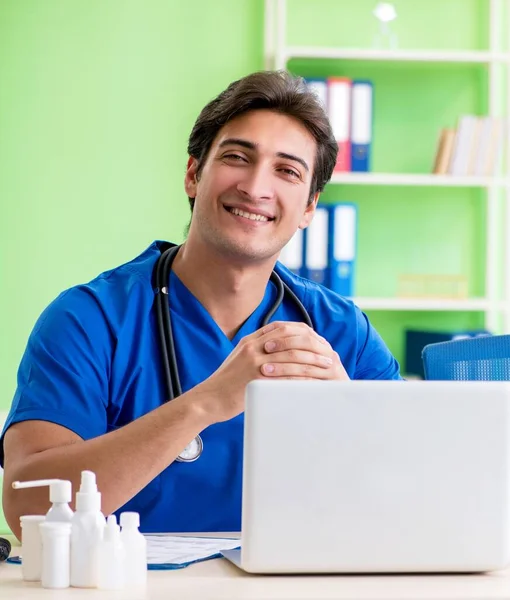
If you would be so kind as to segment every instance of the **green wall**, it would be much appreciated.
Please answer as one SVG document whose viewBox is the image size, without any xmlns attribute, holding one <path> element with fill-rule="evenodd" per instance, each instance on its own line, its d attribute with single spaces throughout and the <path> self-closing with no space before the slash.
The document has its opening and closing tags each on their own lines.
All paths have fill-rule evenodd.
<svg viewBox="0 0 510 600">
<path fill-rule="evenodd" d="M 15 386 L 15 373 L 29 333 L 40 311 L 62 290 L 136 255 L 156 237 L 181 241 L 188 216 L 187 201 L 182 189 L 188 133 L 202 105 L 234 79 L 263 66 L 263 0 L 199 0 L 192 3 L 164 0 L 3 0 L 0 4 L 0 338 L 0 409 L 8 409 Z M 328 186 L 324 200 L 351 200 L 360 204 L 358 295 L 392 296 L 396 293 L 398 273 L 466 274 L 471 295 L 483 294 L 484 194 L 476 190 L 429 188 L 353 187 Z M 305 76 L 334 74 L 371 78 L 375 85 L 374 171 L 430 172 L 440 127 L 454 126 L 459 113 L 486 111 L 485 68 L 478 66 L 429 65 L 292 60 L 290 69 Z M 487 0 L 408 0 L 396 2 L 399 15 L 395 27 L 401 47 L 480 49 L 487 47 Z M 372 0 L 289 0 L 289 44 L 369 46 L 376 28 Z M 396 313 L 380 311 L 369 314 L 398 358 L 402 359 L 404 327 L 456 328 L 481 326 L 480 313 Z"/>
<path fill-rule="evenodd" d="M 132 258 L 158 237 L 181 242 L 189 214 L 188 201 L 183 191 L 187 138 L 200 108 L 233 80 L 263 67 L 263 3 L 259 0 L 224 0 L 184 2 L 176 0 L 0 0 L 0 411 L 8 409 L 14 392 L 17 367 L 29 334 L 39 313 L 62 289 L 91 278 L 102 271 Z M 0 513 L 0 533 L 8 529 Z"/>
<path fill-rule="evenodd" d="M 189 212 L 182 186 L 186 160 L 186 139 L 200 108 L 232 80 L 263 67 L 263 0 L 196 0 L 188 3 L 175 0 L 0 0 L 0 410 L 8 410 L 14 390 L 16 370 L 33 323 L 44 307 L 63 289 L 135 256 L 156 237 L 181 241 Z M 330 186 L 324 199 L 358 201 L 360 213 L 358 294 L 363 295 L 394 295 L 397 272 L 466 273 L 472 294 L 483 294 L 483 193 L 471 190 Z M 374 170 L 430 172 L 439 128 L 454 125 L 458 113 L 485 111 L 488 98 L 479 90 L 486 77 L 484 68 L 468 66 L 393 65 L 374 63 L 292 61 L 290 68 L 303 75 L 340 74 L 373 79 L 375 86 Z M 483 49 L 486 45 L 486 0 L 397 0 L 399 15 L 395 28 L 403 48 Z M 289 0 L 289 42 L 295 44 L 370 46 L 376 23 L 371 15 L 376 0 Z M 402 358 L 404 326 L 439 328 L 480 327 L 479 314 L 372 312 L 370 316 L 398 358 Z"/>
<path fill-rule="evenodd" d="M 263 3 L 258 0 L 224 0 L 185 2 L 170 0 L 1 0 L 0 5 L 0 261 L 1 281 L 0 308 L 0 410 L 9 407 L 14 390 L 16 370 L 30 331 L 41 310 L 65 287 L 90 279 L 102 271 L 131 258 L 157 238 L 181 241 L 190 210 L 183 190 L 187 137 L 201 107 L 234 79 L 263 67 Z"/>
</svg>

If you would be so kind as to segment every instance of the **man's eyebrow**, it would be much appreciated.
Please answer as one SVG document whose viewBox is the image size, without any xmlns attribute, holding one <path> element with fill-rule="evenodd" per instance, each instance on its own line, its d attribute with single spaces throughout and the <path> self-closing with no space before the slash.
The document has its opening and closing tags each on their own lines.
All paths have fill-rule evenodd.
<svg viewBox="0 0 510 600">
<path fill-rule="evenodd" d="M 297 156 L 291 154 L 280 152 L 278 152 L 277 155 L 278 157 L 297 162 L 301 164 L 308 173 L 309 169 L 309 168 L 306 162 L 301 158 Z"/>
<path fill-rule="evenodd" d="M 236 145 L 252 150 L 256 150 L 257 146 L 256 144 L 247 140 L 240 138 L 228 138 L 224 140 L 219 144 L 219 148 L 229 145 Z"/>
<path fill-rule="evenodd" d="M 228 138 L 224 140 L 219 144 L 219 148 L 229 145 L 237 145 L 245 148 L 251 150 L 257 150 L 257 144 L 241 138 Z M 295 155 L 282 152 L 277 152 L 276 155 L 277 157 L 297 162 L 302 165 L 305 170 L 309 172 L 309 167 L 305 160 Z"/>
</svg>

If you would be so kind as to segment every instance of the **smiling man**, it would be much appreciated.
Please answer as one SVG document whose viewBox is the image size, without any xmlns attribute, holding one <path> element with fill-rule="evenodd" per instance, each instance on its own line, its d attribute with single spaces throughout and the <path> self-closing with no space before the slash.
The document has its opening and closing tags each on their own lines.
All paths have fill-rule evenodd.
<svg viewBox="0 0 510 600">
<path fill-rule="evenodd" d="M 399 379 L 398 365 L 364 314 L 349 300 L 291 273 L 277 261 L 280 251 L 298 229 L 306 228 L 313 218 L 319 195 L 332 175 L 337 150 L 330 124 L 318 100 L 300 79 L 281 72 L 261 72 L 235 82 L 204 108 L 193 127 L 188 146 L 189 157 L 184 185 L 192 211 L 189 235 L 181 247 L 157 241 L 133 261 L 104 273 L 92 281 L 65 291 L 43 312 L 30 337 L 18 374 L 18 386 L 2 437 L 5 472 L 3 502 L 7 521 L 19 536 L 19 516 L 47 511 L 47 491 L 12 491 L 11 481 L 45 478 L 70 479 L 77 488 L 82 469 L 96 471 L 105 513 L 131 509 L 140 512 L 142 531 L 233 531 L 240 530 L 244 391 L 248 382 L 256 378 L 303 379 Z M 171 327 L 159 342 L 168 304 Z M 164 280 L 158 286 L 154 280 L 161 266 Z"/>
</svg>

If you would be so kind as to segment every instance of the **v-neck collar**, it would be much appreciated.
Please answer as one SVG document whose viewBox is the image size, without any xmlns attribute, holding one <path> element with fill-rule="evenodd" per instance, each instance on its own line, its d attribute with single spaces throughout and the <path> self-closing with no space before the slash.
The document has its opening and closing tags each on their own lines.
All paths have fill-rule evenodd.
<svg viewBox="0 0 510 600">
<path fill-rule="evenodd" d="M 204 306 L 183 283 L 176 274 L 172 271 L 170 275 L 169 296 L 170 311 L 183 318 L 188 318 L 192 313 L 195 326 L 209 332 L 221 345 L 229 344 L 233 349 L 242 338 L 260 328 L 263 320 L 275 301 L 277 292 L 273 283 L 269 280 L 262 301 L 242 325 L 231 341 L 217 324 Z"/>
</svg>

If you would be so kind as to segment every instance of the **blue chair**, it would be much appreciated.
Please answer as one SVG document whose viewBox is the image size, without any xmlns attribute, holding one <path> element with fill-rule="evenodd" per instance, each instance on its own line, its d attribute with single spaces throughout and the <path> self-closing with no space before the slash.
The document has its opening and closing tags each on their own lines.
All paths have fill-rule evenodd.
<svg viewBox="0 0 510 600">
<path fill-rule="evenodd" d="M 468 338 L 430 344 L 422 350 L 425 379 L 430 380 L 459 380 L 510 381 L 510 335 L 497 335 Z"/>
</svg>

